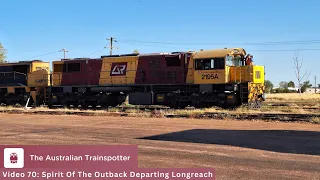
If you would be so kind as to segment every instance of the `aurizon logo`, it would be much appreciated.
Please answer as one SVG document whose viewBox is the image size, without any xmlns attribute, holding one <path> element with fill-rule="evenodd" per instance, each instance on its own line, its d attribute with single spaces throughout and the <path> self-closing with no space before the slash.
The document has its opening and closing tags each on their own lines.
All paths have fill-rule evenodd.
<svg viewBox="0 0 320 180">
<path fill-rule="evenodd" d="M 120 62 L 118 63 L 112 63 L 110 76 L 119 76 L 126 75 L 127 67 L 127 62 Z"/>
</svg>

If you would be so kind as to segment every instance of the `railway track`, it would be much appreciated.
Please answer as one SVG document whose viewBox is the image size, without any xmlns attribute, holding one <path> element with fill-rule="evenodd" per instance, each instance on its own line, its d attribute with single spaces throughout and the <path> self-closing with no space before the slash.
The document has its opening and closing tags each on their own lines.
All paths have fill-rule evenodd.
<svg viewBox="0 0 320 180">
<path fill-rule="evenodd" d="M 228 118 L 232 119 L 245 120 L 261 120 L 282 121 L 286 121 L 290 122 L 299 121 L 306 122 L 310 122 L 314 121 L 311 119 L 316 118 L 320 118 L 320 114 L 294 114 L 282 113 L 284 114 L 278 113 L 222 113 L 218 112 L 220 113 L 203 113 L 191 116 L 195 118 L 206 119 L 223 119 Z M 183 117 L 186 118 L 190 118 L 190 115 L 177 115 L 171 114 L 173 115 L 166 115 L 166 117 L 171 118 L 179 118 Z"/>
<path fill-rule="evenodd" d="M 165 111 L 184 110 L 196 110 L 196 108 L 192 107 L 187 107 L 184 109 L 173 109 L 168 107 L 158 106 L 120 106 L 116 107 L 103 108 L 99 107 L 90 107 L 86 108 L 76 107 L 68 107 L 68 109 L 88 110 L 98 110 L 115 111 L 124 112 L 132 110 L 141 111 L 148 111 L 161 110 Z M 294 108 L 302 110 L 308 110 L 312 112 L 320 112 L 320 106 L 316 107 L 308 106 L 293 106 L 281 104 L 270 104 L 268 105 L 264 105 L 261 109 L 262 111 L 275 110 L 279 110 L 285 112 L 290 112 L 291 108 Z M 213 107 L 209 109 L 216 110 L 227 110 L 222 108 L 217 107 Z M 57 107 L 52 107 L 49 109 L 58 109 L 63 107 L 55 106 Z M 227 109 L 231 111 L 235 109 Z M 16 107 L 22 107 L 20 106 L 13 106 Z M 42 106 L 45 107 L 47 106 Z"/>
<path fill-rule="evenodd" d="M 278 101 L 272 102 L 267 102 L 269 101 L 263 103 L 266 105 L 282 106 L 290 106 L 294 105 L 301 106 L 312 106 L 316 104 L 320 104 L 320 101 L 293 101 L 295 102 L 290 101 L 286 101 L 276 102 Z"/>
<path fill-rule="evenodd" d="M 90 107 L 84 108 L 78 107 L 74 107 L 70 106 L 72 107 L 68 107 L 68 109 L 90 110 L 98 110 L 115 111 L 124 112 L 132 110 L 141 111 L 151 111 L 158 110 L 169 111 L 180 110 L 182 109 L 173 109 L 168 107 L 162 106 L 121 106 L 105 108 L 97 107 Z M 308 110 L 312 112 L 320 112 L 320 106 L 313 106 L 316 104 L 312 104 L 301 106 L 295 106 L 285 103 L 269 103 L 264 105 L 261 109 L 262 111 L 275 110 L 279 110 L 285 112 L 290 112 L 291 108 L 296 108 L 302 110 Z M 186 108 L 182 110 L 195 110 L 197 108 L 191 107 L 186 107 Z M 218 107 L 213 107 L 209 109 L 216 110 L 226 110 Z M 56 107 L 52 107 L 49 109 L 58 109 L 63 107 L 57 106 Z M 22 107 L 20 106 L 12 106 L 15 107 Z M 232 111 L 234 109 L 228 109 Z M 42 106 L 45 107 L 47 106 Z"/>
<path fill-rule="evenodd" d="M 165 107 L 113 107 L 108 109 L 116 109 L 124 112 L 128 110 L 132 110 L 149 111 L 159 110 L 168 111 L 180 110 L 182 109 L 173 109 Z M 265 106 L 261 109 L 264 110 L 271 109 L 286 111 L 286 110 L 287 109 L 283 108 L 287 106 Z M 299 109 L 304 110 L 319 111 L 320 113 L 320 107 L 299 107 Z M 190 107 L 183 109 L 184 110 L 196 110 L 196 108 Z M 224 110 L 224 109 L 216 107 L 213 107 L 210 109 L 215 110 Z M 282 107 L 282 109 L 280 108 Z M 288 108 L 290 108 L 289 106 Z M 232 109 L 231 110 L 232 112 Z"/>
<path fill-rule="evenodd" d="M 279 103 L 275 102 L 277 103 L 266 103 L 261 107 L 264 108 L 269 108 L 288 107 L 297 107 L 305 109 L 320 109 L 320 104 L 318 105 L 315 103 L 307 103 L 302 104 L 288 103 Z M 165 106 L 152 105 L 146 106 L 141 105 L 139 106 L 135 106 L 119 105 L 121 106 L 113 107 L 109 107 L 108 109 L 114 108 L 133 109 L 143 109 L 147 110 L 164 109 L 173 109 Z M 97 109 L 101 109 L 101 107 L 91 107 L 91 106 L 87 109 L 91 109 L 93 108 Z M 221 109 L 223 108 L 213 106 L 212 108 L 217 109 Z M 196 109 L 193 107 L 187 107 L 184 109 Z M 81 110 L 81 107 L 72 107 L 72 106 L 69 108 L 80 108 Z M 54 108 L 59 108 L 59 106 L 55 106 L 57 107 L 51 107 Z"/>
<path fill-rule="evenodd" d="M 184 109 L 174 109 L 166 107 L 155 107 L 151 106 L 145 107 L 135 107 L 122 106 L 118 107 L 114 107 L 106 109 L 107 111 L 110 110 L 115 110 L 115 109 L 119 111 L 135 110 L 146 111 L 161 110 L 165 111 L 184 110 L 197 110 L 196 108 L 192 107 L 188 107 Z M 291 106 L 287 106 L 269 105 L 265 106 L 262 106 L 264 107 L 260 110 L 266 110 L 270 109 L 281 110 L 285 111 L 288 107 L 290 111 Z M 298 107 L 298 109 L 306 110 L 319 111 L 320 113 L 320 107 Z M 213 107 L 209 109 L 216 110 L 227 110 L 217 107 Z M 227 109 L 231 111 L 233 110 L 231 109 Z M 98 109 L 100 108 L 95 108 Z"/>
<path fill-rule="evenodd" d="M 188 113 L 187 111 L 184 113 L 175 114 L 175 111 L 164 113 L 159 112 L 161 111 L 156 111 L 157 108 L 141 108 L 145 110 L 147 109 L 150 110 L 149 116 L 155 118 L 159 117 L 161 118 L 165 117 L 170 118 L 183 118 L 206 119 L 226 119 L 249 120 L 263 120 L 270 121 L 293 122 L 300 122 L 320 124 L 319 120 L 314 120 L 320 118 L 320 113 L 312 114 L 305 114 L 283 113 L 265 113 L 259 112 L 251 113 L 231 112 L 233 111 L 227 112 L 196 112 Z M 0 111 L 0 113 L 19 114 L 43 114 L 62 115 L 71 114 L 69 115 L 92 116 L 114 116 L 145 117 L 139 112 L 132 112 L 120 111 L 116 112 L 104 111 L 74 111 L 66 109 L 67 110 L 41 110 L 33 109 L 29 110 L 19 109 L 4 109 Z M 132 107 L 127 107 L 123 109 L 131 109 L 129 108 L 135 109 Z"/>
</svg>

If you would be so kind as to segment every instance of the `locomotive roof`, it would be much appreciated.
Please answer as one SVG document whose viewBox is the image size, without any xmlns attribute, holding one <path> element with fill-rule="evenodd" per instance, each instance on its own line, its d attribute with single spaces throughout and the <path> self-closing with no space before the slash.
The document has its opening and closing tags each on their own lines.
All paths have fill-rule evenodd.
<svg viewBox="0 0 320 180">
<path fill-rule="evenodd" d="M 61 59 L 61 61 L 66 61 L 85 60 L 100 60 L 104 58 L 121 57 L 132 56 L 136 56 L 140 57 L 145 56 L 173 56 L 181 54 L 188 54 L 193 53 L 195 59 L 209 58 L 216 57 L 224 57 L 229 54 L 230 55 L 246 55 L 246 51 L 242 48 L 226 48 L 222 49 L 204 50 L 203 50 L 195 52 L 194 51 L 180 52 L 160 53 L 154 53 L 138 54 L 134 53 L 130 54 L 126 54 L 110 55 L 101 56 L 100 58 L 81 58 L 65 59 Z M 56 62 L 58 61 L 53 61 Z"/>
<path fill-rule="evenodd" d="M 87 60 L 101 60 L 101 58 L 71 58 L 73 59 L 69 58 L 71 59 L 61 59 L 60 61 L 72 61 Z M 55 60 L 57 61 L 52 61 L 55 62 L 56 62 L 60 60 Z"/>
<path fill-rule="evenodd" d="M 191 52 L 173 52 L 169 53 L 156 53 L 142 54 L 138 55 L 141 56 L 158 56 L 161 55 L 159 56 L 164 55 L 174 55 L 172 56 L 176 55 L 189 53 Z"/>
<path fill-rule="evenodd" d="M 41 60 L 32 60 L 28 61 L 23 61 L 13 62 L 1 63 L 0 66 L 6 66 L 21 65 L 29 65 L 33 63 L 34 62 L 44 62 Z"/>
<path fill-rule="evenodd" d="M 171 55 L 175 55 L 187 53 L 191 53 L 189 52 L 174 52 L 168 53 L 160 52 L 158 53 L 153 53 L 137 54 L 125 54 L 115 55 L 101 56 L 101 58 L 116 57 L 132 56 L 156 56 Z"/>
<path fill-rule="evenodd" d="M 206 50 L 204 50 L 195 52 L 194 54 L 195 54 L 194 58 L 197 59 L 209 58 L 216 57 L 225 57 L 227 55 L 246 55 L 246 51 L 242 48 L 226 48 L 222 49 Z"/>
<path fill-rule="evenodd" d="M 190 52 L 174 52 L 170 53 L 157 53 L 141 54 L 126 54 L 114 55 L 110 55 L 102 56 L 99 58 L 76 58 L 64 59 L 52 61 L 55 63 L 63 61 L 67 61 L 69 62 L 83 60 L 102 60 L 104 58 L 121 57 L 136 56 L 136 57 L 147 56 L 165 56 L 163 55 L 170 56 L 175 56 L 181 54 L 188 53 L 192 53 Z"/>
</svg>

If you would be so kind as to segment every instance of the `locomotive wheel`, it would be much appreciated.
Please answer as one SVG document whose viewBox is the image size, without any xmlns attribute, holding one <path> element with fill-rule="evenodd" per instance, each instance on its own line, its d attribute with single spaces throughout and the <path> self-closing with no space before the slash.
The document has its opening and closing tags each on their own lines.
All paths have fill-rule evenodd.
<svg viewBox="0 0 320 180">
<path fill-rule="evenodd" d="M 184 103 L 180 103 L 179 105 L 179 109 L 184 109 L 189 105 L 185 103 Z"/>
<path fill-rule="evenodd" d="M 108 101 L 107 104 L 112 107 L 116 107 L 118 104 L 117 100 L 117 96 L 114 96 L 112 95 L 108 97 Z"/>
<path fill-rule="evenodd" d="M 126 100 L 127 96 L 125 95 L 120 95 L 117 97 L 118 105 L 122 105 Z"/>
<path fill-rule="evenodd" d="M 70 108 L 70 104 L 67 100 L 63 99 L 65 100 L 62 100 L 62 106 L 65 108 Z"/>
<path fill-rule="evenodd" d="M 89 109 L 89 105 L 87 104 L 83 105 L 81 105 L 81 109 L 85 110 Z"/>
<path fill-rule="evenodd" d="M 103 104 L 104 107 L 107 106 L 115 107 L 120 105 L 124 103 L 126 101 L 126 97 L 125 95 L 115 94 L 110 94 L 112 95 L 108 95 L 105 99 L 105 104 Z"/>
</svg>

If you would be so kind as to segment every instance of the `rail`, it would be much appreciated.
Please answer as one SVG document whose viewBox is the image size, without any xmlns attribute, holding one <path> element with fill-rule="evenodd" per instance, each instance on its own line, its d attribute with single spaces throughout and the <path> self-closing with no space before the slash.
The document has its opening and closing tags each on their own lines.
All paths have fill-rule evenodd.
<svg viewBox="0 0 320 180">
<path fill-rule="evenodd" d="M 288 113 L 297 112 L 300 110 L 304 110 L 310 114 L 311 116 L 315 115 L 312 113 L 316 113 L 320 115 L 318 112 L 320 112 L 320 106 L 316 107 L 308 106 L 310 107 L 298 107 L 294 109 L 293 109 L 289 106 L 280 106 L 276 104 L 271 104 L 273 105 L 265 105 L 260 109 L 253 110 L 251 109 L 247 109 L 250 110 L 250 113 L 268 113 L 268 111 L 279 112 L 283 113 L 288 114 Z M 160 110 L 164 111 L 169 110 L 167 111 L 177 110 L 177 109 L 166 107 L 168 106 L 160 105 L 139 105 L 129 106 L 124 104 L 116 107 L 111 107 L 106 109 L 116 110 L 124 112 L 127 110 L 139 110 L 141 111 Z M 232 111 L 236 109 L 224 109 L 220 107 L 214 106 L 207 110 L 222 111 L 234 112 Z M 85 109 L 92 109 L 94 110 L 103 109 L 103 107 L 97 106 L 93 106 L 89 107 L 85 107 Z M 197 108 L 191 106 L 187 106 L 184 110 L 196 110 Z M 240 111 L 244 111 L 242 113 L 246 113 L 246 109 L 242 109 L 240 106 Z M 75 107 L 74 108 L 78 109 L 82 109 L 84 108 Z M 55 107 L 52 108 L 59 108 L 59 106 Z"/>
<path fill-rule="evenodd" d="M 4 74 L 18 74 L 22 75 L 27 76 L 26 74 L 14 71 L 10 72 L 0 72 L 0 76 L 2 74 L 6 75 Z"/>
</svg>

